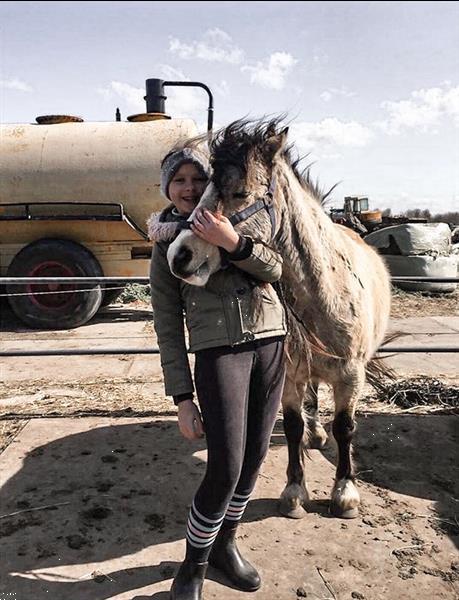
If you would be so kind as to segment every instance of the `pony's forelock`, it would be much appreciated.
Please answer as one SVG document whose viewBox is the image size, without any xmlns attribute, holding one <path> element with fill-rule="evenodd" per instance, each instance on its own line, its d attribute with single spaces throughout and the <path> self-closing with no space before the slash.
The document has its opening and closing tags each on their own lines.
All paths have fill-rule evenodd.
<svg viewBox="0 0 459 600">
<path fill-rule="evenodd" d="M 230 165 L 237 168 L 242 174 L 246 174 L 249 159 L 254 156 L 266 163 L 267 168 L 272 166 L 264 153 L 267 141 L 275 135 L 280 135 L 284 127 L 283 122 L 286 116 L 282 115 L 269 120 L 264 119 L 253 121 L 246 119 L 237 120 L 216 132 L 210 145 L 210 159 L 217 181 L 221 173 L 221 167 Z M 313 181 L 310 170 L 312 163 L 300 170 L 300 163 L 305 157 L 298 156 L 292 143 L 283 149 L 281 156 L 292 170 L 302 187 L 311 194 L 318 203 L 322 205 L 334 187 L 327 192 L 323 191 L 317 181 Z"/>
</svg>

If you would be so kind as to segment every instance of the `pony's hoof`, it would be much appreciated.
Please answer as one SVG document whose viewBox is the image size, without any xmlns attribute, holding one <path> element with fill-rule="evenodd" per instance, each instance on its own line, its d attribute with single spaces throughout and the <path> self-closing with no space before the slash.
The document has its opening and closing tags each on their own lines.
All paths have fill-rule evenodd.
<svg viewBox="0 0 459 600">
<path fill-rule="evenodd" d="M 303 506 L 299 505 L 292 507 L 289 503 L 280 501 L 279 504 L 279 511 L 282 516 L 293 519 L 303 519 L 307 513 Z"/>
<path fill-rule="evenodd" d="M 335 503 L 331 502 L 330 505 L 329 512 L 335 517 L 345 519 L 353 519 L 359 517 L 359 511 L 358 507 L 344 509 Z"/>
<path fill-rule="evenodd" d="M 302 484 L 292 483 L 287 485 L 281 495 L 279 502 L 279 512 L 284 516 L 295 519 L 300 519 L 305 517 L 307 513 L 304 507 L 309 502 L 309 494 L 306 485 Z"/>
<path fill-rule="evenodd" d="M 330 504 L 330 513 L 337 517 L 348 519 L 356 518 L 359 514 L 358 508 L 360 503 L 359 493 L 352 480 L 348 479 L 343 479 L 336 481 L 332 492 Z"/>
</svg>

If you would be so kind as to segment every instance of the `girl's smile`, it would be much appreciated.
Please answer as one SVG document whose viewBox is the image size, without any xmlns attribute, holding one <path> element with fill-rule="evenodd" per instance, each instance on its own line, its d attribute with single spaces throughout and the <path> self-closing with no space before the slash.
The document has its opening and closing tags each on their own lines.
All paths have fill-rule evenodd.
<svg viewBox="0 0 459 600">
<path fill-rule="evenodd" d="M 178 212 L 182 215 L 189 215 L 197 205 L 202 195 L 207 184 L 207 178 L 203 176 L 193 163 L 184 163 L 178 170 L 170 181 L 168 191 L 171 202 L 174 204 Z"/>
</svg>

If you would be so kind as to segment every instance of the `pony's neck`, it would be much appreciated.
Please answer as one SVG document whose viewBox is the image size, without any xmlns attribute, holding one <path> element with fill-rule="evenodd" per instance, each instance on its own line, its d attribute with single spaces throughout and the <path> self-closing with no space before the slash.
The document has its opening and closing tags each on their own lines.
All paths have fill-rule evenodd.
<svg viewBox="0 0 459 600">
<path fill-rule="evenodd" d="M 284 269 L 283 280 L 296 296 L 306 294 L 323 303 L 325 309 L 328 304 L 337 302 L 334 292 L 336 276 L 337 255 L 340 251 L 339 238 L 333 224 L 311 192 L 307 191 L 300 183 L 297 177 L 288 165 L 280 166 L 278 190 L 282 197 L 282 227 L 277 239 L 277 246 L 284 259 Z"/>
</svg>

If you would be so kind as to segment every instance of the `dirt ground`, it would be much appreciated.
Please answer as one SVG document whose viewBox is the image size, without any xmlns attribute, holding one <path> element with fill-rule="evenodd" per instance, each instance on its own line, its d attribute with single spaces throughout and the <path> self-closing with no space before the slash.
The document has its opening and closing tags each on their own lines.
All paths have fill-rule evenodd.
<svg viewBox="0 0 459 600">
<path fill-rule="evenodd" d="M 450 294 L 424 294 L 419 292 L 413 293 L 405 292 L 396 288 L 393 288 L 391 313 L 391 317 L 396 318 L 415 316 L 451 316 L 459 314 L 459 290 Z"/>
<path fill-rule="evenodd" d="M 181 558 L 187 508 L 204 470 L 205 454 L 202 443 L 190 444 L 180 437 L 173 419 L 157 415 L 153 418 L 107 419 L 41 419 L 5 451 L 16 455 L 15 468 L 4 474 L 5 482 L 0 492 L 2 557 L 0 569 L 0 592 L 5 598 L 14 591 L 17 598 L 91 600 L 166 599 L 171 577 Z M 297 598 L 374 599 L 457 598 L 459 577 L 457 505 L 458 499 L 456 456 L 450 452 L 459 441 L 451 416 L 369 413 L 360 415 L 355 457 L 359 466 L 358 485 L 362 498 L 361 517 L 351 521 L 330 518 L 327 510 L 336 452 L 332 443 L 324 452 L 310 451 L 306 462 L 311 499 L 306 517 L 298 522 L 278 516 L 276 499 L 282 488 L 287 457 L 281 422 L 276 425 L 267 459 L 239 534 L 239 544 L 261 571 L 265 586 L 252 597 L 270 600 L 293 600 Z M 236 600 L 246 596 L 230 587 L 216 571 L 209 571 L 205 598 Z"/>
<path fill-rule="evenodd" d="M 159 367 L 153 373 L 126 377 L 54 378 L 50 372 L 28 371 L 22 380 L 4 382 L 0 396 L 0 457 L 6 467 L 0 482 L 0 539 L 3 554 L 0 569 L 0 598 L 71 600 L 121 600 L 166 599 L 170 580 L 182 556 L 186 510 L 205 467 L 205 452 L 203 443 L 191 444 L 180 437 L 170 401 L 164 398 Z M 354 453 L 362 502 L 361 516 L 351 521 L 329 518 L 328 501 L 337 453 L 332 439 L 323 451 L 310 450 L 306 462 L 311 499 L 306 517 L 299 521 L 279 517 L 276 499 L 284 486 L 287 452 L 280 415 L 256 491 L 241 527 L 240 544 L 262 573 L 265 586 L 252 597 L 270 600 L 294 600 L 298 598 L 381 600 L 385 599 L 459 598 L 459 485 L 458 468 L 459 416 L 441 406 L 405 409 L 379 402 L 369 390 L 357 413 L 358 429 Z M 458 295 L 437 298 L 399 293 L 394 296 L 393 317 L 428 315 L 443 316 L 458 314 Z M 231 600 L 246 597 L 229 586 L 217 573 L 210 571 L 205 597 Z M 333 408 L 328 388 L 321 389 L 321 416 L 329 431 Z M 27 332 L 27 339 L 52 340 L 47 332 Z M 150 320 L 141 329 L 145 335 L 153 334 Z"/>
<path fill-rule="evenodd" d="M 0 452 L 8 445 L 26 424 L 28 418 L 39 418 L 45 416 L 72 416 L 77 417 L 98 415 L 125 416 L 148 416 L 158 414 L 174 415 L 170 401 L 164 398 L 160 385 L 150 389 L 151 377 L 146 381 L 144 377 L 114 378 L 98 378 L 94 380 L 83 378 L 66 381 L 65 386 L 53 381 L 52 375 L 43 376 L 36 372 L 33 377 L 24 377 L 24 382 L 3 382 L 0 394 Z M 459 290 L 453 294 L 433 295 L 417 293 L 409 293 L 393 288 L 391 318 L 401 318 L 415 316 L 450 316 L 459 314 Z M 9 322 L 8 331 L 13 331 L 15 322 L 20 330 L 24 329 L 7 307 L 3 303 L 0 307 L 2 320 L 2 334 L 4 323 Z M 56 337 L 56 333 L 29 331 L 29 338 L 37 340 L 51 340 Z M 154 334 L 153 324 L 146 314 L 142 331 L 146 336 Z M 148 313 L 150 308 L 146 302 L 134 301 L 126 305 L 137 310 L 141 309 Z M 100 357 L 87 357 L 88 362 L 94 358 L 101 361 Z M 359 405 L 362 409 L 366 406 L 365 401 Z M 160 375 L 154 383 L 161 383 Z M 371 389 L 367 390 L 371 401 Z M 154 401 L 154 411 L 152 407 L 152 397 Z"/>
</svg>

